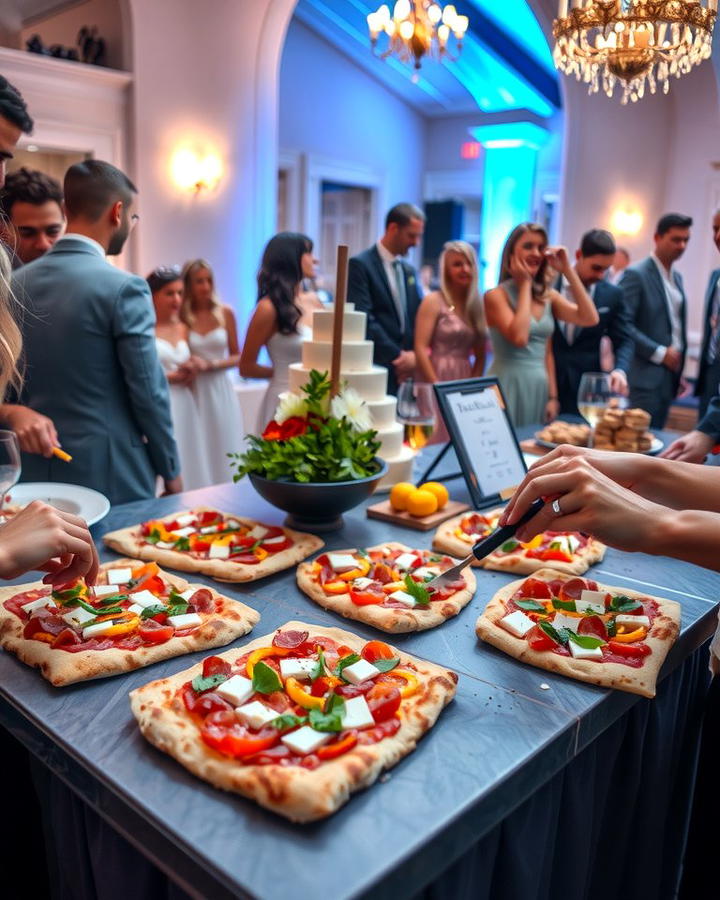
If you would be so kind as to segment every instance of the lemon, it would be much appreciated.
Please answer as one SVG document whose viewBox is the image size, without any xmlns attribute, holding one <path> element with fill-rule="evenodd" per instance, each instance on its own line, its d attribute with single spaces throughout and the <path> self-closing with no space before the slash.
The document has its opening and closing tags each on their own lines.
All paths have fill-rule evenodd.
<svg viewBox="0 0 720 900">
<path fill-rule="evenodd" d="M 431 481 L 420 485 L 419 490 L 432 492 L 437 500 L 437 505 L 438 509 L 442 509 L 447 503 L 449 499 L 449 494 L 447 489 L 442 483 Z"/>
<path fill-rule="evenodd" d="M 434 493 L 428 490 L 417 489 L 412 491 L 406 498 L 406 510 L 412 515 L 418 517 L 423 517 L 431 514 L 437 511 L 438 507 L 438 500 Z"/>
<path fill-rule="evenodd" d="M 389 498 L 391 506 L 397 511 L 402 511 L 406 510 L 406 500 L 409 495 L 416 490 L 415 485 L 407 482 L 399 482 L 392 487 Z"/>
</svg>

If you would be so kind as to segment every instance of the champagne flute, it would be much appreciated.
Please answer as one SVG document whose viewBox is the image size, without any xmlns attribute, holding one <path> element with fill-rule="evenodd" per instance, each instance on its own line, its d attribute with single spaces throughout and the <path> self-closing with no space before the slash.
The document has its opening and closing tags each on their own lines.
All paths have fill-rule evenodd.
<svg viewBox="0 0 720 900">
<path fill-rule="evenodd" d="M 613 395 L 611 389 L 610 378 L 607 373 L 595 373 L 591 372 L 582 374 L 578 390 L 577 403 L 580 414 L 587 422 L 593 431 L 588 446 L 592 446 L 595 428 L 602 417 L 610 399 Z"/>
<path fill-rule="evenodd" d="M 15 433 L 9 430 L 0 430 L 0 513 L 4 512 L 4 504 L 6 495 L 19 479 L 21 471 L 21 461 L 19 445 Z"/>
<path fill-rule="evenodd" d="M 420 450 L 427 444 L 435 428 L 436 418 L 433 384 L 416 382 L 409 380 L 402 383 L 399 388 L 397 406 L 397 420 L 404 425 L 404 440 L 413 450 Z"/>
</svg>

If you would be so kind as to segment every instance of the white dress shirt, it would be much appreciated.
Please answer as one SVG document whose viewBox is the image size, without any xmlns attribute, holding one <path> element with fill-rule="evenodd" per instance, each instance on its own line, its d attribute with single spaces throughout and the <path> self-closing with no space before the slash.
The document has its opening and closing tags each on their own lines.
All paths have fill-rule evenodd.
<svg viewBox="0 0 720 900">
<path fill-rule="evenodd" d="M 657 267 L 663 283 L 671 326 L 671 346 L 681 352 L 683 346 L 683 342 L 681 318 L 682 294 L 672 276 L 672 268 L 669 272 L 655 254 L 650 254 Z M 659 345 L 649 359 L 654 363 L 660 365 L 663 361 L 666 352 L 668 348 L 663 345 Z"/>
<path fill-rule="evenodd" d="M 571 323 L 565 321 L 559 320 L 561 329 L 562 329 L 568 344 L 572 345 L 578 330 L 581 326 Z M 572 291 L 569 281 L 563 275 L 561 278 L 560 291 L 568 300 L 577 305 L 577 301 Z M 589 288 L 585 286 L 588 294 L 594 302 L 594 296 L 596 284 L 594 282 Z"/>
<path fill-rule="evenodd" d="M 395 262 L 402 263 L 402 257 L 391 253 L 384 245 L 381 240 L 377 240 L 376 246 L 384 268 L 391 292 L 400 321 L 401 327 L 404 328 L 406 315 L 401 299 L 399 295 Z"/>
<path fill-rule="evenodd" d="M 77 233 L 66 232 L 55 242 L 55 246 L 68 238 L 84 242 L 93 248 L 98 254 L 104 258 L 106 257 L 106 251 L 99 242 L 85 235 Z"/>
</svg>

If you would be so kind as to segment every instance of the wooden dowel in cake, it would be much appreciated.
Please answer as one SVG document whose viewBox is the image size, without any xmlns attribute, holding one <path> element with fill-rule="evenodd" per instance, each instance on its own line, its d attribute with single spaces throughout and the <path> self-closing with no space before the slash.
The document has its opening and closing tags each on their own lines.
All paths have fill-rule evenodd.
<svg viewBox="0 0 720 900">
<path fill-rule="evenodd" d="M 340 382 L 344 312 L 347 294 L 348 264 L 349 249 L 347 245 L 340 244 L 337 251 L 337 268 L 336 287 L 334 303 L 333 328 L 331 367 L 331 396 L 335 396 L 340 391 Z"/>
</svg>

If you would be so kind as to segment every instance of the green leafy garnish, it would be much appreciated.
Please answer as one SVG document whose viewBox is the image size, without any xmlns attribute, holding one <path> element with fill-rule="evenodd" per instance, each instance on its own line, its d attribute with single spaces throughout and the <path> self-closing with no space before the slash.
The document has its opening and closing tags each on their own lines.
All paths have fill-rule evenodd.
<svg viewBox="0 0 720 900">
<path fill-rule="evenodd" d="M 344 679 L 343 671 L 347 667 L 359 661 L 361 658 L 358 654 L 352 653 L 340 659 L 336 665 L 335 669 L 333 670 L 333 674 Z"/>
<path fill-rule="evenodd" d="M 358 548 L 355 552 L 360 556 L 364 558 L 369 558 L 369 556 L 367 552 L 364 548 Z"/>
<path fill-rule="evenodd" d="M 529 599 L 527 600 L 515 600 L 515 605 L 521 609 L 527 611 L 540 613 L 544 613 L 547 611 L 545 607 L 534 600 Z"/>
<path fill-rule="evenodd" d="M 325 669 L 326 665 L 323 650 L 320 648 L 317 662 L 310 674 L 310 679 L 312 682 L 325 675 Z"/>
<path fill-rule="evenodd" d="M 189 538 L 186 536 L 181 536 L 180 538 L 176 539 L 173 545 L 173 550 L 183 551 L 187 551 L 191 550 Z"/>
<path fill-rule="evenodd" d="M 226 674 L 219 672 L 206 677 L 199 675 L 194 678 L 191 683 L 194 690 L 198 693 L 202 693 L 216 687 L 225 681 L 230 677 Z"/>
<path fill-rule="evenodd" d="M 117 615 L 126 612 L 124 608 L 120 606 L 113 606 L 115 607 L 105 608 L 105 607 L 101 610 L 90 608 L 88 610 L 100 615 L 107 616 Z"/>
<path fill-rule="evenodd" d="M 520 543 L 513 539 L 511 539 L 502 544 L 500 548 L 502 552 L 509 553 L 513 551 L 519 547 Z"/>
<path fill-rule="evenodd" d="M 51 594 L 53 600 L 59 605 L 65 606 L 75 600 L 79 600 L 84 587 L 81 583 L 71 588 L 59 591 L 53 590 Z"/>
<path fill-rule="evenodd" d="M 99 598 L 100 605 L 103 607 L 112 605 L 120 603 L 120 602 L 129 601 L 129 596 L 126 594 L 119 593 L 114 595 L 108 595 L 107 597 Z"/>
<path fill-rule="evenodd" d="M 568 635 L 569 633 L 567 628 L 556 629 L 550 622 L 538 621 L 538 626 L 543 632 L 555 642 L 560 645 L 564 645 L 567 644 L 569 639 Z"/>
<path fill-rule="evenodd" d="M 87 611 L 96 615 L 100 612 L 97 608 L 89 604 L 80 598 L 76 598 L 73 603 L 73 607 L 77 606 Z M 106 612 L 103 608 L 102 613 Z"/>
<path fill-rule="evenodd" d="M 276 671 L 264 662 L 258 662 L 255 666 L 253 671 L 252 684 L 254 690 L 260 693 L 269 694 L 282 689 L 282 683 Z"/>
<path fill-rule="evenodd" d="M 164 605 L 158 604 L 152 606 L 144 608 L 140 615 L 143 620 L 149 619 L 154 617 L 160 614 L 167 612 L 167 609 Z"/>
<path fill-rule="evenodd" d="M 580 635 L 570 631 L 569 636 L 570 641 L 584 649 L 593 649 L 605 645 L 606 641 L 594 635 Z"/>
<path fill-rule="evenodd" d="M 170 591 L 169 597 L 168 601 L 170 605 L 183 605 L 187 606 L 190 602 L 182 596 L 177 590 L 176 588 L 172 587 Z"/>
<path fill-rule="evenodd" d="M 611 597 L 610 605 L 610 609 L 619 613 L 629 613 L 642 607 L 641 603 L 624 595 L 620 595 Z"/>
<path fill-rule="evenodd" d="M 162 539 L 160 533 L 157 529 L 153 529 L 144 539 L 147 543 L 155 544 Z"/>
<path fill-rule="evenodd" d="M 186 602 L 181 605 L 176 605 L 167 607 L 162 611 L 167 611 L 168 617 L 173 616 L 177 616 L 186 614 L 188 609 L 188 605 Z"/>
<path fill-rule="evenodd" d="M 315 709 L 310 710 L 309 715 L 309 723 L 315 730 L 323 732 L 338 732 L 342 730 L 342 716 L 345 710 L 345 702 L 343 698 L 336 694 L 332 694 L 328 701 L 327 708 L 325 712 Z"/>
<path fill-rule="evenodd" d="M 606 626 L 607 632 L 609 637 L 615 637 L 617 632 L 617 624 L 614 618 L 612 618 L 606 622 Z"/>
<path fill-rule="evenodd" d="M 281 731 L 285 731 L 303 724 L 307 722 L 308 720 L 307 716 L 298 716 L 287 713 L 279 716 L 269 722 L 269 726 Z"/>
<path fill-rule="evenodd" d="M 382 673 L 388 672 L 395 668 L 400 662 L 400 658 L 390 658 L 392 659 L 378 658 L 371 664 Z"/>
<path fill-rule="evenodd" d="M 426 562 L 433 563 L 435 563 L 442 562 L 443 558 L 442 556 L 431 554 L 430 553 L 427 557 Z"/>
<path fill-rule="evenodd" d="M 556 597 L 552 597 L 552 603 L 554 608 L 572 612 L 577 612 L 575 601 L 571 600 L 569 601 L 563 601 Z"/>
<path fill-rule="evenodd" d="M 415 581 L 410 574 L 405 574 L 404 581 L 408 594 L 414 598 L 416 605 L 421 606 L 429 606 L 430 602 L 430 594 L 424 585 Z"/>
</svg>

